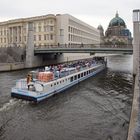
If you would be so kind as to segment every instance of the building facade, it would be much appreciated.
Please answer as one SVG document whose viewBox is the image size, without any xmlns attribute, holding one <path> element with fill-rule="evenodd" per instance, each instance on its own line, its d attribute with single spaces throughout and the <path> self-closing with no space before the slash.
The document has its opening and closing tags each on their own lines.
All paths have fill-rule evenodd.
<svg viewBox="0 0 140 140">
<path fill-rule="evenodd" d="M 61 44 L 65 44 L 63 43 L 70 44 L 99 44 L 100 42 L 100 32 L 95 28 L 87 24 L 72 16 L 67 14 L 63 15 L 57 15 L 58 29 L 59 34 L 57 35 L 60 35 L 58 40 L 60 43 Z"/>
<path fill-rule="evenodd" d="M 118 13 L 116 13 L 115 17 L 110 21 L 107 29 L 105 33 L 105 35 L 104 35 L 102 26 L 100 26 L 102 25 L 98 26 L 98 30 L 100 31 L 101 38 L 101 42 L 104 42 L 104 44 L 111 45 L 111 44 L 114 45 L 132 45 L 132 41 L 131 32 L 130 33 L 129 28 L 128 30 L 124 21 L 121 17 L 120 18 Z"/>
<path fill-rule="evenodd" d="M 28 23 L 31 22 L 33 23 L 34 31 L 34 46 L 43 46 L 50 45 L 69 44 L 69 45 L 74 44 L 99 44 L 100 42 L 100 35 L 99 30 L 87 24 L 68 14 L 59 15 L 55 15 L 49 14 L 49 15 L 33 17 L 29 18 L 24 18 L 6 21 L 4 22 L 0 22 L 0 47 L 10 47 L 8 46 L 26 47 L 27 43 L 28 33 Z"/>
</svg>

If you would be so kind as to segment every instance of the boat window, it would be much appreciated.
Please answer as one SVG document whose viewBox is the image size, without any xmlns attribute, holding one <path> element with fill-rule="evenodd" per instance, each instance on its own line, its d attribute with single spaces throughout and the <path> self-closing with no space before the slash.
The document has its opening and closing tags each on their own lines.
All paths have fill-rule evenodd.
<svg viewBox="0 0 140 140">
<path fill-rule="evenodd" d="M 73 81 L 73 77 L 71 77 L 70 80 L 71 83 Z"/>
<path fill-rule="evenodd" d="M 51 83 L 51 88 L 53 86 Z"/>
<path fill-rule="evenodd" d="M 80 74 L 78 74 L 78 80 L 80 78 Z"/>
<path fill-rule="evenodd" d="M 88 76 L 88 72 L 87 70 L 87 74 Z"/>
<path fill-rule="evenodd" d="M 86 72 L 84 72 L 84 76 L 86 76 Z"/>
<path fill-rule="evenodd" d="M 56 83 L 59 84 L 59 82 Z"/>
<path fill-rule="evenodd" d="M 74 80 L 77 80 L 77 75 L 75 75 L 74 78 Z"/>
<path fill-rule="evenodd" d="M 81 73 L 81 77 L 83 77 L 83 73 Z"/>
<path fill-rule="evenodd" d="M 64 83 L 64 80 L 63 81 Z"/>
<path fill-rule="evenodd" d="M 56 85 L 56 83 L 53 84 Z"/>
</svg>

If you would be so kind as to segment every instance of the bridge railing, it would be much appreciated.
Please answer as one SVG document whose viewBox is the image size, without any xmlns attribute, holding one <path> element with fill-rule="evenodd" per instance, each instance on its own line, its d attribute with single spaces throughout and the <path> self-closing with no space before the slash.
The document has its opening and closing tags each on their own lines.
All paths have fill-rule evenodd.
<svg viewBox="0 0 140 140">
<path fill-rule="evenodd" d="M 44 48 L 48 49 L 51 48 L 49 49 L 56 48 L 131 48 L 129 49 L 133 48 L 132 44 L 122 45 L 113 45 L 99 44 L 62 44 L 58 45 L 43 45 L 35 46 L 35 49 L 43 48 L 46 49 Z"/>
</svg>

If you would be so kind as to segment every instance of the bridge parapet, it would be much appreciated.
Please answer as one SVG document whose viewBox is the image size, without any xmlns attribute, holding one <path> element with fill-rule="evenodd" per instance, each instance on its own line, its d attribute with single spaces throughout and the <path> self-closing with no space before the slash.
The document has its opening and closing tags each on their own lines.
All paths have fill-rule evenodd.
<svg viewBox="0 0 140 140">
<path fill-rule="evenodd" d="M 61 45 L 57 46 L 39 46 L 34 48 L 34 53 L 37 54 L 42 54 L 53 53 L 51 54 L 56 53 L 56 54 L 63 53 L 107 53 L 114 54 L 114 53 L 121 54 L 132 54 L 133 52 L 133 48 L 129 46 L 116 46 L 114 47 L 110 45 L 106 45 L 104 46 L 98 45 L 94 46 L 87 44 L 89 45 L 85 45 L 85 44 L 81 46 L 79 45 L 72 46 L 66 45 L 68 46 L 64 45 L 66 46 Z"/>
<path fill-rule="evenodd" d="M 44 48 L 48 49 L 51 48 L 49 49 L 58 48 L 129 48 L 133 49 L 133 45 L 132 44 L 122 45 L 113 45 L 99 44 L 69 44 L 71 45 L 67 44 L 63 44 L 59 45 L 45 45 L 35 46 L 36 50 L 38 48 L 42 48 L 46 49 Z"/>
</svg>

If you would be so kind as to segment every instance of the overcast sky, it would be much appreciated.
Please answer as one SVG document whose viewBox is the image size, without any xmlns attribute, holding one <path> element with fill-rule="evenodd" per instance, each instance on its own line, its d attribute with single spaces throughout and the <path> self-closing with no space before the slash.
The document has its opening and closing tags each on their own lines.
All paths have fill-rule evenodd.
<svg viewBox="0 0 140 140">
<path fill-rule="evenodd" d="M 132 11 L 135 9 L 140 9 L 140 0 L 1 0 L 0 5 L 0 21 L 3 21 L 9 19 L 25 17 L 29 17 L 42 15 L 51 14 L 70 14 L 79 19 L 95 27 L 97 27 L 100 23 L 103 27 L 105 31 L 111 19 L 115 16 L 117 10 L 118 12 L 120 17 L 123 18 L 126 24 L 128 29 L 130 29 L 132 33 L 133 32 L 132 15 Z"/>
</svg>

